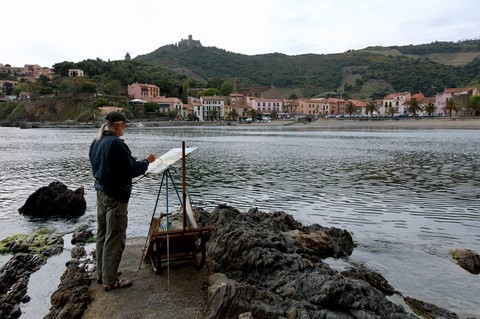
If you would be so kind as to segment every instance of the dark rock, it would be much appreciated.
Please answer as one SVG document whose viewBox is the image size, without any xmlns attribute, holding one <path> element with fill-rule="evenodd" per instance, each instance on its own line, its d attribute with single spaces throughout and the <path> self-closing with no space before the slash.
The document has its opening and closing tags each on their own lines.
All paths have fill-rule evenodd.
<svg viewBox="0 0 480 319">
<path fill-rule="evenodd" d="M 18 318 L 20 317 L 22 313 L 20 307 L 18 306 L 14 306 L 11 312 L 10 313 L 10 318 Z"/>
<path fill-rule="evenodd" d="M 350 278 L 359 279 L 368 282 L 372 286 L 376 288 L 385 294 L 390 296 L 397 292 L 395 290 L 382 275 L 372 270 L 367 269 L 364 265 L 351 265 L 356 267 L 355 268 L 351 268 L 340 273 L 344 276 Z"/>
<path fill-rule="evenodd" d="M 76 231 L 73 233 L 71 242 L 73 245 L 78 244 L 84 244 L 88 243 L 91 239 L 94 239 L 93 231 L 90 229 L 91 230 L 86 230 Z"/>
<path fill-rule="evenodd" d="M 221 271 L 224 275 L 216 274 L 210 278 L 211 285 L 209 289 L 209 312 L 206 318 L 236 318 L 241 314 L 250 312 L 254 318 L 360 318 L 364 319 L 383 318 L 414 318 L 412 314 L 407 314 L 402 307 L 389 301 L 380 289 L 387 291 L 388 284 L 384 278 L 365 271 L 361 273 L 346 276 L 332 269 L 324 262 L 322 258 L 347 256 L 353 252 L 354 244 L 351 236 L 347 231 L 333 228 L 325 228 L 318 225 L 304 227 L 291 216 L 283 212 L 263 213 L 254 208 L 244 214 L 233 208 L 223 205 L 216 208 L 209 217 L 213 231 L 207 246 L 207 253 L 210 259 L 209 264 L 215 272 Z"/>
<path fill-rule="evenodd" d="M 94 261 L 88 258 L 84 258 L 86 255 L 86 251 L 83 245 L 92 234 L 91 230 L 77 232 L 72 237 L 72 242 L 76 245 L 71 252 L 72 259 L 66 263 L 67 268 L 61 277 L 61 281 L 57 289 L 51 296 L 51 307 L 49 312 L 43 319 L 64 318 L 81 318 L 85 310 L 92 301 L 92 297 L 89 288 L 92 282 L 92 275 L 90 270 Z"/>
<path fill-rule="evenodd" d="M 64 318 L 81 318 L 85 310 L 92 299 L 89 289 L 92 280 L 91 280 L 87 265 L 82 263 L 74 259 L 69 262 L 67 269 L 61 277 L 61 282 L 57 290 L 51 295 L 51 308 L 49 313 L 43 319 Z"/>
<path fill-rule="evenodd" d="M 334 258 L 339 258 L 349 256 L 351 255 L 353 251 L 355 246 L 351 234 L 347 230 L 331 227 L 324 227 L 317 224 L 312 225 L 303 227 L 303 231 L 307 233 L 319 232 L 323 232 L 329 237 L 334 239 L 330 241 L 331 247 L 331 253 Z"/>
<path fill-rule="evenodd" d="M 217 273 L 210 276 L 209 281 L 208 297 L 209 301 L 209 313 L 206 318 L 236 318 L 241 314 L 249 311 L 254 318 L 278 318 L 284 316 L 284 310 L 276 308 L 276 305 L 282 302 L 282 299 L 274 294 L 267 291 L 262 291 L 251 285 L 240 283 L 227 278 L 224 274 Z M 231 306 L 225 308 L 225 303 Z"/>
<path fill-rule="evenodd" d="M 451 255 L 457 262 L 462 268 L 473 274 L 480 274 L 480 255 L 474 251 L 470 249 L 456 249 L 451 251 Z"/>
<path fill-rule="evenodd" d="M 86 207 L 86 202 L 84 196 L 84 189 L 81 187 L 74 191 L 68 189 L 67 186 L 60 182 L 52 182 L 46 187 L 41 187 L 28 197 L 28 198 L 23 206 L 19 208 L 19 212 L 24 215 L 43 218 L 53 216 L 72 217 L 79 216 L 85 213 Z"/>
<path fill-rule="evenodd" d="M 458 316 L 454 313 L 442 308 L 432 304 L 425 302 L 409 297 L 405 297 L 404 299 L 406 303 L 415 313 L 423 318 L 430 319 L 440 318 L 447 319 L 458 319 Z"/>
<path fill-rule="evenodd" d="M 76 246 L 72 248 L 71 253 L 71 257 L 74 259 L 79 259 L 86 255 L 86 251 L 84 247 L 82 246 Z"/>
<path fill-rule="evenodd" d="M 31 254 L 15 254 L 7 263 L 0 268 L 0 318 L 18 318 L 21 314 L 19 306 L 20 303 L 26 296 L 28 280 L 31 274 L 39 269 L 47 261 L 37 255 Z"/>
</svg>

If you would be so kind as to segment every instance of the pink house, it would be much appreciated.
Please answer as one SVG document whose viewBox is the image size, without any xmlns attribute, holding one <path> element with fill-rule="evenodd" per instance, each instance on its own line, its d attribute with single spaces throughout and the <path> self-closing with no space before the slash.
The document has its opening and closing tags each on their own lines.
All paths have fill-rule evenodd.
<svg viewBox="0 0 480 319">
<path fill-rule="evenodd" d="M 160 91 L 160 87 L 150 84 L 143 84 L 136 82 L 128 86 L 128 94 L 129 98 L 142 100 L 148 102 L 159 102 L 160 96 L 161 98 Z"/>
<path fill-rule="evenodd" d="M 476 95 L 480 94 L 479 90 L 476 88 L 445 88 L 443 93 L 437 93 L 435 99 L 435 104 L 437 108 L 437 112 L 442 112 L 444 109 L 448 100 L 458 96 L 467 95 L 469 96 Z"/>
</svg>

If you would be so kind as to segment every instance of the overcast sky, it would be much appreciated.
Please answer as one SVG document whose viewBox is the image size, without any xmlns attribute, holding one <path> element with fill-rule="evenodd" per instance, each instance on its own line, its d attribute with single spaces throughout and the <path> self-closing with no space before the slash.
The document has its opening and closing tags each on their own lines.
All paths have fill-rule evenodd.
<svg viewBox="0 0 480 319">
<path fill-rule="evenodd" d="M 480 0 L 245 0 L 232 1 L 226 0 L 139 0 L 135 1 L 117 0 L 0 0 L 2 33 L 0 45 L 0 63 L 15 66 L 34 64 L 50 67 L 56 63 L 65 61 L 78 62 L 86 59 L 121 60 L 128 51 L 132 57 L 149 53 L 164 45 L 177 43 L 191 35 L 205 46 L 212 46 L 232 52 L 251 55 L 277 52 L 292 55 L 311 53 L 320 54 L 341 53 L 351 49 L 360 49 L 370 46 L 386 46 L 430 43 L 436 41 L 458 41 L 468 39 L 480 39 Z"/>
</svg>

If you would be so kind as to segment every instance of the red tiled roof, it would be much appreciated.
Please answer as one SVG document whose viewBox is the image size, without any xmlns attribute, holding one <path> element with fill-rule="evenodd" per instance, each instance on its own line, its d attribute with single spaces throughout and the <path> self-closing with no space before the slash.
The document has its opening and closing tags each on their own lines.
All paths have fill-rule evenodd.
<svg viewBox="0 0 480 319">
<path fill-rule="evenodd" d="M 202 99 L 205 100 L 224 100 L 224 97 L 218 96 L 203 96 Z"/>
<path fill-rule="evenodd" d="M 460 93 L 466 91 L 473 90 L 473 88 L 445 88 L 444 93 Z"/>
</svg>

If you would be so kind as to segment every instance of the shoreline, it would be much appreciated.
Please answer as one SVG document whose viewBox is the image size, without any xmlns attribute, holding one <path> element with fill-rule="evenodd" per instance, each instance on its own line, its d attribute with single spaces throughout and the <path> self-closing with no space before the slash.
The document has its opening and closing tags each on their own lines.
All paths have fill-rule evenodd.
<svg viewBox="0 0 480 319">
<path fill-rule="evenodd" d="M 308 124 L 301 124 L 299 125 L 310 126 L 318 128 L 331 128 L 354 129 L 436 129 L 459 129 L 476 130 L 480 129 L 480 119 L 474 118 L 422 118 L 418 119 L 398 119 L 376 120 L 366 119 L 368 120 L 339 120 L 321 119 Z"/>
<path fill-rule="evenodd" d="M 216 121 L 202 122 L 180 121 L 139 121 L 131 122 L 127 128 L 132 129 L 159 128 L 166 127 L 229 127 L 234 128 L 239 127 L 243 128 L 276 127 L 282 127 L 286 126 L 294 128 L 298 128 L 326 130 L 330 129 L 351 130 L 370 130 L 374 129 L 389 130 L 396 130 L 400 129 L 411 130 L 453 129 L 470 130 L 480 130 L 480 118 L 443 118 L 401 118 L 373 119 L 369 118 L 357 119 L 327 119 L 321 118 L 311 122 L 299 122 L 295 120 L 286 120 L 280 119 L 267 123 L 237 123 L 232 125 L 230 121 Z M 9 123 L 3 122 L 0 126 L 9 127 L 18 127 L 22 129 L 50 128 L 67 129 L 84 129 L 98 128 L 99 126 L 92 123 L 62 122 L 29 122 Z"/>
</svg>

